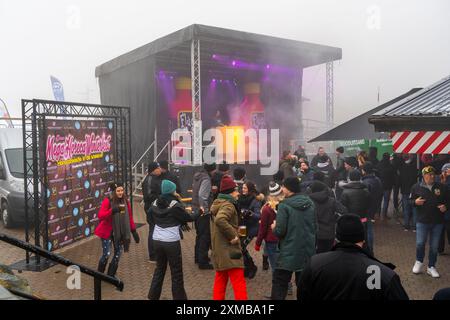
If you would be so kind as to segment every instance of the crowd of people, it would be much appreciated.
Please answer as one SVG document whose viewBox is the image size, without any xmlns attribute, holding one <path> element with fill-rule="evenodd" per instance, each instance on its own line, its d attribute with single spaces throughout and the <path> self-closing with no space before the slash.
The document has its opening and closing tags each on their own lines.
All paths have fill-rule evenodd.
<svg viewBox="0 0 450 320">
<path fill-rule="evenodd" d="M 242 166 L 231 171 L 228 163 L 206 164 L 193 176 L 191 208 L 181 200 L 179 179 L 168 170 L 167 162 L 149 164 L 147 176 L 143 182 L 144 208 L 149 226 L 148 249 L 149 261 L 156 264 L 148 296 L 152 300 L 159 299 L 168 264 L 171 272 L 173 298 L 177 300 L 187 299 L 183 278 L 183 266 L 180 243 L 184 231 L 189 230 L 188 222 L 194 222 L 196 234 L 194 263 L 202 270 L 214 270 L 213 300 L 225 300 L 227 284 L 230 279 L 236 300 L 247 300 L 247 282 L 254 278 L 259 269 L 248 247 L 253 246 L 256 252 L 262 251 L 263 269 L 272 271 L 272 286 L 265 298 L 282 300 L 292 293 L 294 273 L 298 300 L 331 299 L 364 299 L 403 300 L 408 298 L 393 264 L 381 262 L 374 257 L 374 223 L 399 216 L 401 203 L 404 230 L 416 232 L 416 260 L 412 272 L 417 274 L 422 272 L 427 238 L 430 242 L 427 273 L 434 278 L 440 277 L 436 267 L 438 254 L 443 252 L 446 240 L 450 245 L 450 159 L 446 155 L 433 158 L 422 156 L 419 162 L 414 155 L 383 154 L 379 162 L 376 148 L 370 148 L 367 153 L 363 151 L 356 156 L 346 156 L 343 147 L 337 148 L 335 164 L 322 147 L 309 163 L 304 147 L 299 147 L 294 153 L 283 151 L 279 169 L 268 185 L 257 186 L 248 176 Z M 131 209 L 120 183 L 112 186 L 112 196 L 104 200 L 99 214 L 100 222 L 95 233 L 102 239 L 103 254 L 99 263 L 99 271 L 104 272 L 113 245 L 114 257 L 108 270 L 108 275 L 115 276 L 121 252 L 128 250 L 131 235 L 138 244 L 139 238 L 133 221 Z M 380 287 L 375 290 L 368 285 L 368 268 L 376 266 L 380 272 Z M 389 215 L 389 205 L 392 197 L 394 214 Z"/>
</svg>

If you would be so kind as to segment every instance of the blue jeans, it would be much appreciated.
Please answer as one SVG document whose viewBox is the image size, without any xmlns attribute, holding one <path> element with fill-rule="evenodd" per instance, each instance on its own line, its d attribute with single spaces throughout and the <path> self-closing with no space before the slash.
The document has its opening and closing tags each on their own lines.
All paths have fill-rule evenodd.
<svg viewBox="0 0 450 320">
<path fill-rule="evenodd" d="M 402 207 L 404 218 L 404 228 L 409 229 L 411 228 L 415 228 L 416 222 L 416 212 L 417 211 L 413 210 L 412 201 L 413 200 L 409 199 L 409 194 L 402 194 Z M 411 222 L 412 219 L 412 224 Z"/>
<path fill-rule="evenodd" d="M 385 216 L 387 215 L 387 213 L 389 205 L 392 189 L 388 189 L 390 190 L 384 190 L 383 197 L 383 204 L 382 215 Z"/>
<path fill-rule="evenodd" d="M 441 236 L 443 228 L 443 224 L 431 224 L 417 223 L 416 246 L 416 260 L 423 263 L 425 255 L 425 247 L 428 237 L 430 237 L 429 262 L 428 267 L 434 267 L 437 261 L 438 249 Z"/>
<path fill-rule="evenodd" d="M 276 242 L 265 242 L 265 251 L 267 251 L 267 252 L 269 263 L 273 273 L 275 269 L 277 259 L 278 259 L 279 254 L 278 243 Z"/>
</svg>

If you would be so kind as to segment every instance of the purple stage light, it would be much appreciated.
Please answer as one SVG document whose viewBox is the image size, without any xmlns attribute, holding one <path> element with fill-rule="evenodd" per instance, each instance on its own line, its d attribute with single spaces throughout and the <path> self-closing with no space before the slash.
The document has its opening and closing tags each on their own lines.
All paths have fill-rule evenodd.
<svg viewBox="0 0 450 320">
<path fill-rule="evenodd" d="M 232 62 L 232 66 L 236 66 L 236 61 L 234 59 Z"/>
<path fill-rule="evenodd" d="M 266 69 L 270 69 L 270 65 L 268 63 L 266 66 Z"/>
<path fill-rule="evenodd" d="M 215 54 L 213 54 L 212 57 L 214 59 L 216 59 L 217 55 Z"/>
<path fill-rule="evenodd" d="M 211 79 L 213 80 L 211 81 L 215 83 L 216 81 L 216 79 Z"/>
</svg>

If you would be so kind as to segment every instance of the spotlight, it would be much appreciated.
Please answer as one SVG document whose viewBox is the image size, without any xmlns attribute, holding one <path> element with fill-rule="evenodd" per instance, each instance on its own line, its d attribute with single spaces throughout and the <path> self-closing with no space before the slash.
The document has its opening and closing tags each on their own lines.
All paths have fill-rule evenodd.
<svg viewBox="0 0 450 320">
<path fill-rule="evenodd" d="M 232 62 L 232 66 L 236 66 L 236 61 L 234 59 Z"/>
<path fill-rule="evenodd" d="M 211 81 L 215 83 L 216 81 L 216 79 L 211 79 L 213 80 Z"/>
<path fill-rule="evenodd" d="M 215 54 L 213 54 L 212 57 L 214 59 L 218 56 Z"/>
<path fill-rule="evenodd" d="M 266 66 L 266 69 L 270 69 L 270 65 L 268 63 Z"/>
</svg>

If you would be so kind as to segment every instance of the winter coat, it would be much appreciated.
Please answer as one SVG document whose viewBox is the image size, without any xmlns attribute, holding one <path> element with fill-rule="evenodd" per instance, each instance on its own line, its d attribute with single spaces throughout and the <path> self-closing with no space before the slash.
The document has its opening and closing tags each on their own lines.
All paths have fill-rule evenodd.
<svg viewBox="0 0 450 320">
<path fill-rule="evenodd" d="M 238 236 L 238 214 L 236 206 L 230 195 L 225 195 L 219 194 L 217 199 L 213 203 L 211 207 L 211 224 L 210 222 L 212 256 L 213 264 L 216 271 L 222 271 L 237 268 L 244 268 L 240 240 L 236 244 L 232 244 L 229 242 Z"/>
<path fill-rule="evenodd" d="M 317 165 L 320 161 L 321 156 L 318 154 L 316 154 L 313 158 L 310 164 L 311 168 L 312 167 L 318 166 Z M 326 154 L 325 155 L 332 166 L 332 162 L 330 157 Z"/>
<path fill-rule="evenodd" d="M 259 222 L 261 215 L 261 210 L 262 200 L 259 196 L 257 197 L 254 196 L 246 197 L 242 195 L 238 201 L 238 206 L 241 211 L 239 214 L 240 218 L 239 225 L 245 225 L 247 229 L 247 236 L 251 238 L 256 237 L 258 232 L 259 226 Z"/>
<path fill-rule="evenodd" d="M 203 206 L 205 213 L 209 213 L 209 208 L 212 201 L 212 190 L 211 177 L 205 169 L 203 169 L 198 172 L 194 174 L 193 180 L 192 199 L 192 209 L 196 210 Z"/>
<path fill-rule="evenodd" d="M 144 211 L 147 213 L 151 205 L 158 197 L 161 193 L 161 184 L 163 180 L 169 180 L 176 184 L 177 188 L 177 192 L 179 193 L 181 192 L 178 179 L 175 175 L 173 175 L 169 172 L 165 172 L 158 176 L 147 175 L 143 182 L 142 187 L 143 196 L 144 200 Z"/>
<path fill-rule="evenodd" d="M 436 207 L 443 204 L 448 208 L 450 207 L 450 194 L 446 186 L 438 182 L 434 183 L 431 189 L 431 191 L 425 186 L 424 182 L 419 182 L 414 185 L 411 190 L 411 200 L 412 200 L 417 212 L 417 222 L 427 224 L 442 224 L 444 221 L 444 214 Z M 415 200 L 420 197 L 426 200 L 422 206 L 418 206 L 415 204 Z"/>
<path fill-rule="evenodd" d="M 329 188 L 333 188 L 335 184 L 335 170 L 330 162 L 324 163 L 320 162 L 317 164 L 318 165 L 313 167 L 313 170 L 317 172 L 319 171 L 323 173 L 325 175 L 325 179 L 324 182 Z"/>
<path fill-rule="evenodd" d="M 317 231 L 316 238 L 322 240 L 330 240 L 335 238 L 335 230 L 337 219 L 337 213 L 341 215 L 347 213 L 347 208 L 334 198 L 329 196 L 329 188 L 321 191 L 313 193 L 309 193 L 308 195 L 314 203 L 315 207 L 315 213 L 317 224 Z"/>
<path fill-rule="evenodd" d="M 102 203 L 98 215 L 99 221 L 100 221 L 94 232 L 98 237 L 105 240 L 110 238 L 112 233 L 113 227 L 112 211 L 111 202 L 110 198 L 105 198 Z M 133 218 L 130 202 L 127 199 L 128 215 L 129 215 L 130 227 L 131 232 L 135 232 L 136 228 Z"/>
<path fill-rule="evenodd" d="M 380 178 L 382 182 L 384 191 L 385 190 L 391 190 L 393 187 L 395 180 L 395 170 L 390 161 L 387 161 L 381 160 L 377 168 L 380 175 Z"/>
<path fill-rule="evenodd" d="M 391 300 L 409 300 L 408 296 L 403 287 L 399 277 L 393 270 L 395 266 L 382 263 L 354 244 L 339 243 L 331 251 L 313 256 L 305 268 L 301 276 L 300 283 L 300 299 L 304 301 L 321 300 L 376 300 L 380 301 Z M 379 268 L 380 281 L 380 289 L 370 289 L 367 284 L 371 274 L 367 272 L 371 266 Z"/>
<path fill-rule="evenodd" d="M 358 215 L 362 218 L 367 218 L 370 205 L 370 195 L 366 185 L 359 181 L 355 181 L 344 185 L 343 190 L 341 197 L 341 203 L 347 208 L 348 212 Z"/>
<path fill-rule="evenodd" d="M 344 160 L 344 156 L 342 155 L 337 158 L 336 169 L 335 176 L 338 182 L 339 181 L 346 180 L 347 178 L 347 173 L 345 169 Z"/>
<path fill-rule="evenodd" d="M 284 179 L 287 179 L 285 178 L 296 176 L 294 169 L 290 161 L 289 160 L 285 160 L 280 164 L 280 168 L 279 169 L 283 172 L 284 176 Z"/>
<path fill-rule="evenodd" d="M 153 202 L 148 214 L 151 220 L 152 224 L 159 227 L 163 229 L 178 227 L 178 228 L 184 225 L 188 222 L 194 221 L 199 215 L 199 213 L 191 215 L 186 212 L 184 204 L 181 203 L 179 199 L 172 195 L 163 195 Z"/>
<path fill-rule="evenodd" d="M 366 185 L 370 195 L 370 205 L 368 211 L 368 216 L 372 219 L 374 219 L 376 213 L 379 213 L 381 206 L 383 195 L 383 186 L 381 180 L 373 174 L 369 174 L 361 178 L 362 182 Z"/>
<path fill-rule="evenodd" d="M 409 195 L 411 193 L 411 189 L 414 184 L 417 183 L 418 177 L 418 173 L 417 164 L 413 161 L 409 163 L 404 163 L 400 168 L 400 184 L 401 194 L 405 194 Z"/>
<path fill-rule="evenodd" d="M 269 204 L 265 204 L 261 211 L 261 216 L 258 233 L 256 241 L 256 246 L 261 246 L 263 239 L 267 243 L 274 243 L 278 242 L 278 238 L 273 234 L 271 227 L 272 223 L 276 220 L 276 211 L 271 208 Z"/>
<path fill-rule="evenodd" d="M 294 272 L 298 272 L 303 270 L 305 264 L 310 257 L 315 254 L 316 224 L 314 210 L 314 204 L 309 197 L 300 194 L 296 194 L 284 199 L 279 205 L 276 218 L 276 226 L 272 233 L 279 239 L 279 245 L 280 253 L 276 264 L 275 269 L 279 269 Z"/>
</svg>

